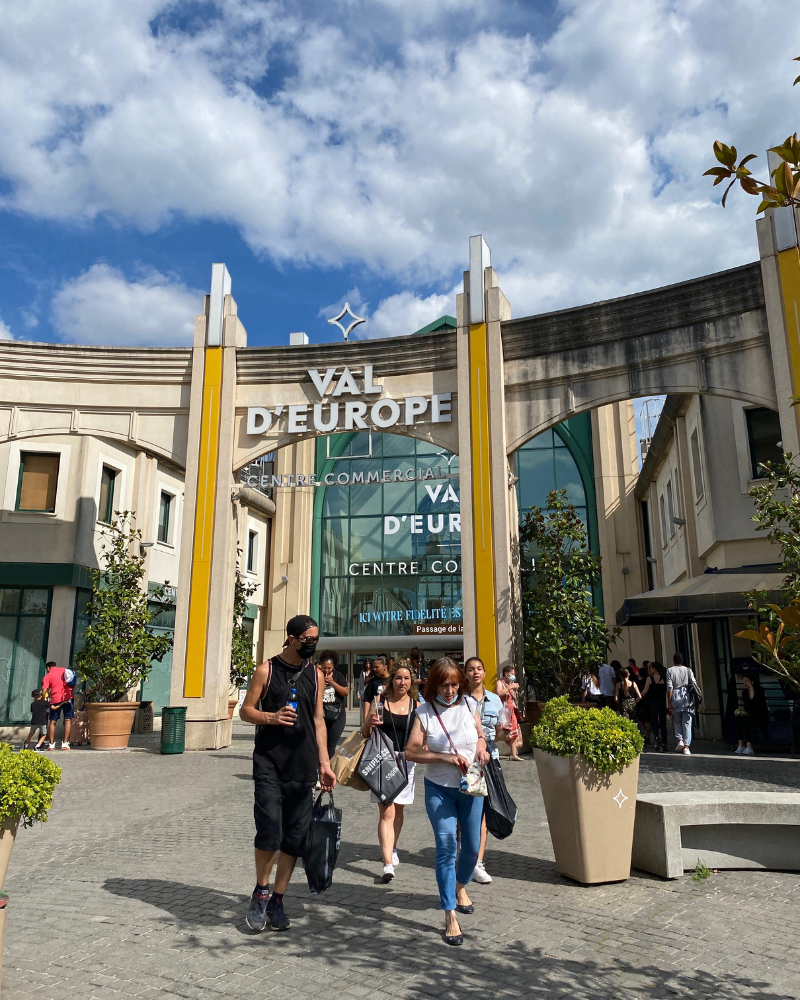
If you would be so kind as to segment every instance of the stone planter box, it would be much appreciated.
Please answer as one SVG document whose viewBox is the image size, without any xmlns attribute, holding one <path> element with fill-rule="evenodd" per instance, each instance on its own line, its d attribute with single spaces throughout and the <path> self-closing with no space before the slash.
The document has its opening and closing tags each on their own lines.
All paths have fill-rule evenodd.
<svg viewBox="0 0 800 1000">
<path fill-rule="evenodd" d="M 536 748 L 535 756 L 558 872 L 585 885 L 626 880 L 630 874 L 638 779 L 639 761 L 638 757 L 623 771 L 607 776 L 600 773 L 581 756 L 557 757 Z"/>
</svg>

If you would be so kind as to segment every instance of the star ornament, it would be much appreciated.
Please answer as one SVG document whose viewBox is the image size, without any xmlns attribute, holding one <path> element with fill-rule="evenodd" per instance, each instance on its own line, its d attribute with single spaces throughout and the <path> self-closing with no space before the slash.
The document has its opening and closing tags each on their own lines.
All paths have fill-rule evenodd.
<svg viewBox="0 0 800 1000">
<path fill-rule="evenodd" d="M 329 325 L 336 325 L 341 331 L 346 342 L 352 330 L 357 326 L 366 322 L 365 318 L 357 316 L 351 308 L 349 302 L 345 302 L 344 306 L 338 315 L 328 320 Z M 345 326 L 340 321 L 347 316 L 351 317 L 352 322 Z"/>
<path fill-rule="evenodd" d="M 621 810 L 623 804 L 628 798 L 623 792 L 620 787 L 619 793 L 614 797 L 614 800 L 618 805 Z"/>
</svg>

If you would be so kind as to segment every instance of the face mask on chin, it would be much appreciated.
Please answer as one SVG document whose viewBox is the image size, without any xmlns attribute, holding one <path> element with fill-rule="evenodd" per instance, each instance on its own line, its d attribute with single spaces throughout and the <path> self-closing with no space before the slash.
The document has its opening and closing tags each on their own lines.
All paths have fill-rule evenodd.
<svg viewBox="0 0 800 1000">
<path fill-rule="evenodd" d="M 459 696 L 458 692 L 449 700 L 445 700 L 441 694 L 437 694 L 436 699 L 439 703 L 446 707 L 450 707 L 456 702 Z"/>
</svg>

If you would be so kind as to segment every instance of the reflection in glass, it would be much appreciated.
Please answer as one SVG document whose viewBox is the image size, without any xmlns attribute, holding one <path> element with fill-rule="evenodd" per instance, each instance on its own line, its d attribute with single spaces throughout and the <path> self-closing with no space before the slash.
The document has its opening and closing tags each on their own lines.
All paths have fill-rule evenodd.
<svg viewBox="0 0 800 1000">
<path fill-rule="evenodd" d="M 47 611 L 49 593 L 49 589 L 24 589 L 21 604 L 21 613 L 24 615 L 44 615 Z"/>
<path fill-rule="evenodd" d="M 27 716 L 30 703 L 31 692 L 39 683 L 45 633 L 45 617 L 24 617 L 20 620 L 10 695 L 8 701 L 8 718 L 13 719 L 22 719 Z"/>
<path fill-rule="evenodd" d="M 20 588 L 0 588 L 0 614 L 11 614 L 16 615 L 19 607 L 20 592 Z"/>
</svg>

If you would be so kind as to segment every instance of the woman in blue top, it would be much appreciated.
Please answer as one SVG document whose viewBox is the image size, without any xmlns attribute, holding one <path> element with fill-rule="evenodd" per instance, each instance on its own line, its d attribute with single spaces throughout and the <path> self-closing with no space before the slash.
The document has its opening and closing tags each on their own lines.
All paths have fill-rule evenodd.
<svg viewBox="0 0 800 1000">
<path fill-rule="evenodd" d="M 499 761 L 499 751 L 496 745 L 496 731 L 503 702 L 498 695 L 485 689 L 485 666 L 479 657 L 471 657 L 465 663 L 464 670 L 468 683 L 469 697 L 475 701 L 476 707 L 487 744 L 487 751 L 493 759 Z M 484 857 L 487 838 L 487 825 L 484 811 L 481 829 L 480 846 L 477 862 L 471 880 L 480 884 L 489 884 L 493 880 L 484 867 Z"/>
</svg>

